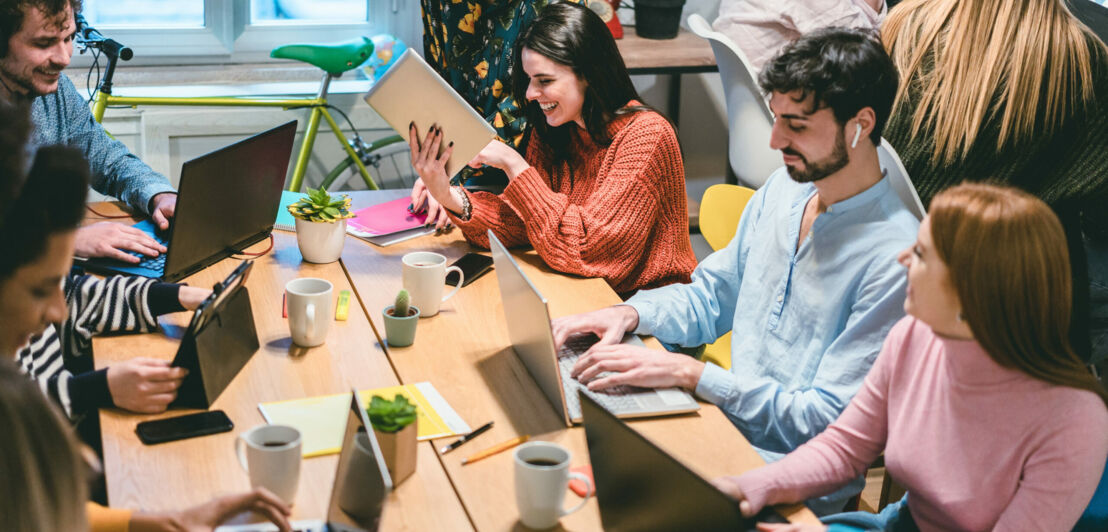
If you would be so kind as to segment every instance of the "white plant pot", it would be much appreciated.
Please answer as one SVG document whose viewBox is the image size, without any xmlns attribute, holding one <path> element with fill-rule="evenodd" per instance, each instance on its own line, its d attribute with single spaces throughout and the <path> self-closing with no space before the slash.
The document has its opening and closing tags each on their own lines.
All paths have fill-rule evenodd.
<svg viewBox="0 0 1108 532">
<path fill-rule="evenodd" d="M 315 263 L 329 263 L 337 261 L 341 255 L 344 244 L 347 224 L 345 219 L 334 222 L 312 222 L 296 218 L 296 224 L 297 242 L 304 261 Z"/>
</svg>

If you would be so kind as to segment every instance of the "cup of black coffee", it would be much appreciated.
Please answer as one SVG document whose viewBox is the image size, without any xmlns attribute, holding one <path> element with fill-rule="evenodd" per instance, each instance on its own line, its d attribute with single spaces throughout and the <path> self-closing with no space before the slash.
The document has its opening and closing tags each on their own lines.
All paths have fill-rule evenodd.
<svg viewBox="0 0 1108 532">
<path fill-rule="evenodd" d="M 592 484 L 589 478 L 582 474 L 569 472 L 571 453 L 562 446 L 552 442 L 534 441 L 525 444 L 517 448 L 514 454 L 515 468 L 515 487 L 516 499 L 522 524 L 533 529 L 545 529 L 554 527 L 560 518 L 576 511 L 583 507 L 593 492 Z M 588 485 L 587 495 L 573 508 L 566 510 L 563 505 L 568 482 L 572 478 L 579 479 Z"/>
</svg>

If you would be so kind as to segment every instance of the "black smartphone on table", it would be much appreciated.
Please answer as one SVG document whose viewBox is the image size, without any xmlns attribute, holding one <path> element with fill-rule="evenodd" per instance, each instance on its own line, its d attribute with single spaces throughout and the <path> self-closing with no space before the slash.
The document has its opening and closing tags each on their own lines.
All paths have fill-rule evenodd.
<svg viewBox="0 0 1108 532">
<path fill-rule="evenodd" d="M 234 426 L 232 422 L 222 410 L 214 410 L 174 417 L 142 422 L 137 425 L 135 430 L 140 440 L 145 444 L 149 445 L 230 431 Z"/>
<path fill-rule="evenodd" d="M 457 266 L 462 270 L 464 279 L 462 286 L 466 286 L 492 269 L 493 263 L 493 259 L 489 256 L 477 253 L 468 253 L 455 261 L 451 266 Z M 452 286 L 456 286 L 458 282 L 458 276 L 456 272 L 449 272 L 446 278 L 446 284 Z"/>
</svg>

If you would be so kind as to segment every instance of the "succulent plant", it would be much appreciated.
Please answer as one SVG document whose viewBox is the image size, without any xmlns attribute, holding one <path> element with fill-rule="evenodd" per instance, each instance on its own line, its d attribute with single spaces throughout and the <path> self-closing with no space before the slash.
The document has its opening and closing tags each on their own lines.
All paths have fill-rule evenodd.
<svg viewBox="0 0 1108 532">
<path fill-rule="evenodd" d="M 406 289 L 401 289 L 398 293 L 395 300 L 393 308 L 393 316 L 398 317 L 406 317 L 409 315 L 410 305 L 410 295 Z"/>
<path fill-rule="evenodd" d="M 373 396 L 367 410 L 371 423 L 376 430 L 386 433 L 396 433 L 417 420 L 416 405 L 408 401 L 406 397 L 397 393 L 394 400 L 390 401 L 377 395 Z"/>
<path fill-rule="evenodd" d="M 289 205 L 288 210 L 294 217 L 308 221 L 332 223 L 342 219 L 352 218 L 356 215 L 351 211 L 351 199 L 344 194 L 335 198 L 328 194 L 325 188 L 321 187 L 317 189 L 308 188 L 308 195 Z"/>
</svg>

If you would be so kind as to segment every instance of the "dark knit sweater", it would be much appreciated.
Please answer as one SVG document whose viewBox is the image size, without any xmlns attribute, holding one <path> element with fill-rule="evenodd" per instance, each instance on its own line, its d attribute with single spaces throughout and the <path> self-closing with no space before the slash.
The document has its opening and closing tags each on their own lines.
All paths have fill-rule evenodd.
<svg viewBox="0 0 1108 532">
<path fill-rule="evenodd" d="M 1094 102 L 1092 106 L 1064 118 L 1050 136 L 1043 135 L 996 152 L 1000 121 L 998 116 L 985 124 L 966 158 L 954 164 L 933 163 L 931 157 L 934 147 L 933 132 L 926 129 L 916 136 L 911 136 L 911 123 L 915 105 L 906 105 L 890 118 L 883 135 L 896 150 L 925 206 L 942 190 L 965 181 L 988 181 L 1018 187 L 1044 200 L 1058 215 L 1066 232 L 1074 279 L 1074 334 L 1070 335 L 1075 347 L 1083 356 L 1088 352 L 1088 308 L 1089 286 L 1088 271 L 1082 237 L 1099 242 L 1108 242 L 1108 58 L 1090 43 L 1097 52 L 1094 56 Z"/>
</svg>

